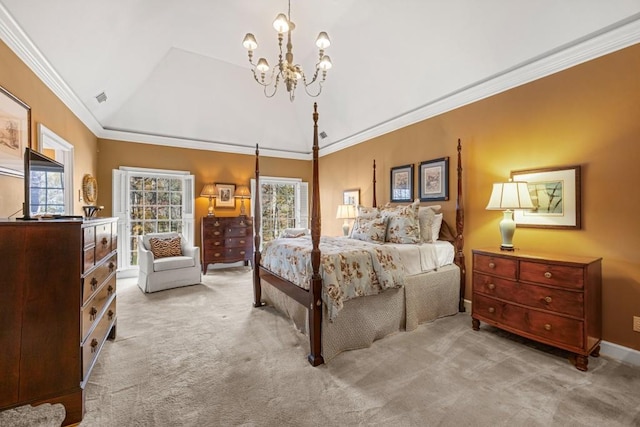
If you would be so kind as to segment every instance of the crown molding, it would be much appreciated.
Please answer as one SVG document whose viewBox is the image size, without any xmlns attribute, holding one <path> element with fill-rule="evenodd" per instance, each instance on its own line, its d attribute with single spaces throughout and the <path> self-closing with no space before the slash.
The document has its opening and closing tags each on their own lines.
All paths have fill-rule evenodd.
<svg viewBox="0 0 640 427">
<path fill-rule="evenodd" d="M 547 76 L 640 42 L 640 13 L 580 39 L 527 61 L 501 73 L 482 80 L 446 95 L 441 98 L 323 147 L 319 151 L 320 156 L 327 155 L 421 121 Z M 236 144 L 197 140 L 104 128 L 54 69 L 16 22 L 1 2 L 0 4 L 0 37 L 18 56 L 62 101 L 98 138 L 110 139 L 143 143 L 245 154 L 252 154 L 254 149 Z M 297 152 L 260 148 L 261 153 L 267 156 L 307 160 L 311 160 L 311 153 Z"/>
<path fill-rule="evenodd" d="M 487 78 L 448 94 L 436 100 L 358 133 L 333 143 L 320 149 L 320 156 L 327 155 L 407 126 L 441 114 L 550 75 L 635 44 L 640 43 L 640 14 L 636 14 L 624 20 L 549 52 L 513 67 L 499 74 Z"/>
</svg>

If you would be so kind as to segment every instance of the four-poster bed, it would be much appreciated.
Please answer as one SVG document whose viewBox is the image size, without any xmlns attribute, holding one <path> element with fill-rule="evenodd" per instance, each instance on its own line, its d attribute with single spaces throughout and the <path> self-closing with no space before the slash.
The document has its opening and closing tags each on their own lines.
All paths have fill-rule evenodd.
<svg viewBox="0 0 640 427">
<path fill-rule="evenodd" d="M 379 288 L 382 281 L 373 273 L 369 273 L 375 289 L 370 293 L 356 292 L 368 296 L 340 301 L 340 314 L 336 316 L 336 309 L 332 307 L 326 293 L 337 291 L 323 289 L 323 277 L 327 280 L 328 267 L 335 265 L 327 259 L 333 255 L 336 264 L 341 262 L 349 268 L 354 261 L 344 261 L 348 253 L 333 253 L 327 248 L 332 248 L 330 238 L 320 237 L 321 229 L 318 160 L 318 107 L 314 103 L 313 170 L 310 249 L 306 253 L 310 271 L 305 283 L 295 283 L 286 270 L 273 268 L 273 263 L 266 262 L 270 254 L 261 252 L 260 225 L 260 192 L 259 149 L 256 145 L 256 190 L 254 208 L 255 238 L 254 273 L 254 307 L 264 306 L 263 299 L 290 317 L 309 337 L 309 364 L 316 366 L 345 350 L 365 347 L 375 340 L 401 329 L 410 330 L 423 322 L 464 310 L 464 291 L 465 271 L 462 236 L 464 220 L 461 179 L 461 146 L 458 140 L 458 191 L 456 209 L 456 232 L 446 222 L 442 223 L 441 240 L 448 240 L 452 243 L 450 261 L 407 277 L 393 277 L 383 293 Z M 368 250 L 366 246 L 371 245 L 375 254 L 371 255 L 375 262 L 376 256 L 392 269 L 396 260 L 393 245 L 380 245 L 358 242 L 359 251 Z M 375 174 L 375 159 L 373 165 L 373 206 L 376 207 Z M 294 259 L 294 255 L 280 255 L 279 263 Z M 321 243 L 324 249 L 322 255 L 320 248 Z"/>
</svg>

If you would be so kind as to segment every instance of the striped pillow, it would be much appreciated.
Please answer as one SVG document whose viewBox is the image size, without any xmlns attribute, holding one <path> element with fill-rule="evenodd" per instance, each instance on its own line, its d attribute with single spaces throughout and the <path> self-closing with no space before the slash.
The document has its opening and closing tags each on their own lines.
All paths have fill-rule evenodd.
<svg viewBox="0 0 640 427">
<path fill-rule="evenodd" d="M 180 236 L 176 236 L 176 237 L 168 239 L 152 238 L 149 239 L 150 248 L 155 258 L 171 257 L 176 256 L 182 256 L 181 241 Z"/>
</svg>

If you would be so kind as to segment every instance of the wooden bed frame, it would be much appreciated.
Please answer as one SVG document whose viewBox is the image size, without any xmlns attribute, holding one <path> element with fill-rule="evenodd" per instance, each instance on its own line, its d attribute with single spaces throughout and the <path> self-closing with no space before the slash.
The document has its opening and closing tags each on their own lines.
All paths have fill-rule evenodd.
<svg viewBox="0 0 640 427">
<path fill-rule="evenodd" d="M 300 304 L 308 308 L 308 315 L 310 352 L 307 358 L 312 367 L 323 364 L 321 327 L 322 323 L 322 279 L 319 271 L 321 254 L 319 248 L 321 229 L 319 182 L 318 163 L 318 119 L 317 104 L 314 103 L 313 119 L 314 123 L 313 136 L 313 176 L 311 218 L 311 230 L 312 250 L 311 254 L 312 274 L 311 283 L 307 291 L 275 274 L 260 265 L 261 253 L 259 249 L 261 244 L 260 231 L 261 215 L 260 211 L 259 148 L 256 144 L 255 183 L 254 224 L 255 229 L 254 246 L 255 244 L 253 277 L 254 291 L 254 307 L 263 307 L 262 296 L 261 279 L 265 278 L 273 286 Z M 462 200 L 462 184 L 461 143 L 458 139 L 457 152 L 457 173 L 456 230 L 453 242 L 455 249 L 454 263 L 460 268 L 460 294 L 458 310 L 464 313 L 465 278 L 466 274 L 463 247 L 464 212 Z M 373 206 L 376 207 L 375 159 L 373 165 Z"/>
</svg>

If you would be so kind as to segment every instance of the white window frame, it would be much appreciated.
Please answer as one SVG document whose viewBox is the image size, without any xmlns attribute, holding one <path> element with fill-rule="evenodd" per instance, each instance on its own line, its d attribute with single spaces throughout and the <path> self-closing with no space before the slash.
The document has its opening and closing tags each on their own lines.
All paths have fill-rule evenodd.
<svg viewBox="0 0 640 427">
<path fill-rule="evenodd" d="M 74 211 L 73 171 L 74 161 L 74 146 L 52 131 L 42 124 L 40 122 L 37 127 L 37 151 L 42 153 L 44 149 L 50 149 L 55 151 L 55 160 L 64 165 L 64 171 L 63 178 L 65 215 L 73 215 Z"/>
<path fill-rule="evenodd" d="M 130 202 L 129 193 L 129 177 L 134 176 L 165 176 L 169 178 L 183 178 L 182 216 L 183 221 L 182 234 L 190 246 L 195 246 L 195 193 L 194 189 L 195 177 L 188 171 L 181 171 L 130 167 L 122 166 L 118 169 L 113 169 L 112 173 L 113 189 L 113 206 L 112 210 L 113 216 L 118 217 L 118 234 L 119 238 L 118 251 L 118 277 L 132 277 L 137 275 L 138 266 L 130 266 L 128 257 L 131 250 Z"/>
<path fill-rule="evenodd" d="M 309 228 L 309 205 L 308 182 L 304 182 L 299 178 L 292 178 L 265 176 L 260 176 L 260 183 L 285 184 L 290 184 L 294 185 L 296 189 L 295 208 L 296 213 L 295 220 L 295 228 Z M 252 178 L 250 183 L 251 187 L 251 206 L 252 210 L 255 210 L 256 183 L 255 178 Z M 262 236 L 262 223 L 260 223 L 259 235 Z M 259 206 L 260 212 L 263 206 Z M 260 205 L 262 205 L 262 200 L 260 200 Z M 253 215 L 254 211 L 250 213 Z"/>
</svg>

